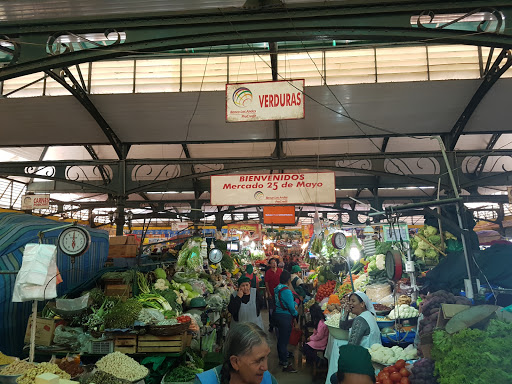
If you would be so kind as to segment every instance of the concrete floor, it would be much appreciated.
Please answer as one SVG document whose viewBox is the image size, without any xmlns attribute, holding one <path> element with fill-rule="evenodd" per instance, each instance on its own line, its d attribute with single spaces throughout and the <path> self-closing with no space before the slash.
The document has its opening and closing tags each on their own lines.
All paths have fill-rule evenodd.
<svg viewBox="0 0 512 384">
<path fill-rule="evenodd" d="M 291 361 L 298 372 L 296 373 L 287 373 L 282 371 L 282 367 L 279 366 L 279 361 L 277 351 L 277 341 L 275 333 L 270 333 L 269 337 L 271 345 L 270 344 L 271 352 L 269 358 L 269 370 L 274 376 L 279 384 L 307 384 L 316 383 L 321 384 L 325 383 L 326 373 L 321 373 L 317 374 L 317 377 L 313 378 L 312 373 L 312 368 L 304 362 L 302 362 L 302 356 L 298 349 L 289 345 L 288 350 L 294 353 L 295 357 Z M 264 309 L 262 316 L 266 331 L 268 332 L 268 312 Z"/>
</svg>

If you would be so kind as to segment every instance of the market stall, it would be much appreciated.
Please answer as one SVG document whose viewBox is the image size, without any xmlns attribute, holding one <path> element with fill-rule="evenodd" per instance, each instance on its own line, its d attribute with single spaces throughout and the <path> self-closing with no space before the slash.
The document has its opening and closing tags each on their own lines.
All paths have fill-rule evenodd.
<svg viewBox="0 0 512 384">
<path fill-rule="evenodd" d="M 26 321 L 28 314 L 23 322 L 27 328 L 24 342 L 28 343 L 33 332 L 36 346 L 35 360 L 43 363 L 35 365 L 21 361 L 25 354 L 9 352 L 17 359 L 6 357 L 2 359 L 7 365 L 0 373 L 0 381 L 20 377 L 19 383 L 33 383 L 35 376 L 42 374 L 55 375 L 62 380 L 80 376 L 80 382 L 109 382 L 116 383 L 144 381 L 150 383 L 163 381 L 174 382 L 188 382 L 208 364 L 216 365 L 229 321 L 227 308 L 233 289 L 230 272 L 240 267 L 227 250 L 226 243 L 218 241 L 209 249 L 204 249 L 205 238 L 191 237 L 182 245 L 176 263 L 147 265 L 136 268 L 104 268 L 55 299 L 45 302 L 34 327 Z M 130 251 L 130 241 L 121 243 L 118 252 Z M 84 364 L 94 364 L 93 369 L 86 371 Z M 52 355 L 63 359 L 48 361 Z M 116 249 L 117 241 L 112 248 Z"/>
</svg>

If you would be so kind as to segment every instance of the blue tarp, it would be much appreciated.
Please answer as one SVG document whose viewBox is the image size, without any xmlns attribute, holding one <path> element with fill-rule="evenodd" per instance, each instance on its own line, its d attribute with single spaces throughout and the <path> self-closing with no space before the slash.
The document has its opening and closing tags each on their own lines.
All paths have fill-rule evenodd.
<svg viewBox="0 0 512 384">
<path fill-rule="evenodd" d="M 21 266 L 24 247 L 27 243 L 38 243 L 38 232 L 61 226 L 65 223 L 34 216 L 18 213 L 0 213 L 0 271 L 17 271 Z M 0 351 L 9 355 L 19 356 L 24 345 L 24 338 L 27 322 L 31 312 L 31 303 L 15 303 L 11 302 L 16 275 L 0 275 Z M 57 255 L 57 265 L 64 281 L 58 285 L 58 296 L 65 294 L 75 286 L 95 275 L 98 271 L 104 267 L 108 254 L 109 240 L 107 231 L 88 228 L 92 239 L 91 245 L 86 253 L 76 259 L 73 266 L 70 258 L 59 251 Z M 63 229 L 59 229 L 44 234 L 43 242 L 49 244 L 56 244 L 58 236 Z"/>
</svg>

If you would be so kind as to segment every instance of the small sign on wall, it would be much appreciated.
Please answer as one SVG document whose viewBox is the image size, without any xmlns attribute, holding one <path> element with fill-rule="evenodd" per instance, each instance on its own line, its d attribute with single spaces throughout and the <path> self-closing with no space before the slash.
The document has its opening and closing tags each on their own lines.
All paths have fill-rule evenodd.
<svg viewBox="0 0 512 384">
<path fill-rule="evenodd" d="M 24 210 L 41 209 L 45 209 L 49 208 L 50 198 L 50 194 L 40 194 L 36 195 L 23 195 L 22 200 L 21 209 Z"/>
</svg>

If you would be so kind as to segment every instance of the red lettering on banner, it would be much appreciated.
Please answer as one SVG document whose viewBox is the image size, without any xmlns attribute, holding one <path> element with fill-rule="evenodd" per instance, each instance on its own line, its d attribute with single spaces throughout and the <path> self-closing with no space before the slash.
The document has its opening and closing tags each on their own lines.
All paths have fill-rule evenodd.
<svg viewBox="0 0 512 384">
<path fill-rule="evenodd" d="M 301 94 L 299 91 L 297 94 L 297 105 L 301 105 L 302 103 Z"/>
<path fill-rule="evenodd" d="M 269 97 L 269 95 L 265 95 L 265 107 L 268 107 Z"/>
<path fill-rule="evenodd" d="M 291 103 L 292 105 L 296 105 L 296 96 L 294 92 L 291 97 Z"/>
<path fill-rule="evenodd" d="M 286 106 L 290 106 L 290 94 L 286 94 Z"/>
<path fill-rule="evenodd" d="M 264 100 L 264 96 L 259 95 L 259 100 L 261 109 L 263 106 Z"/>
<path fill-rule="evenodd" d="M 272 107 L 273 107 L 273 101 L 274 97 L 273 95 L 269 95 L 269 106 Z"/>
</svg>

